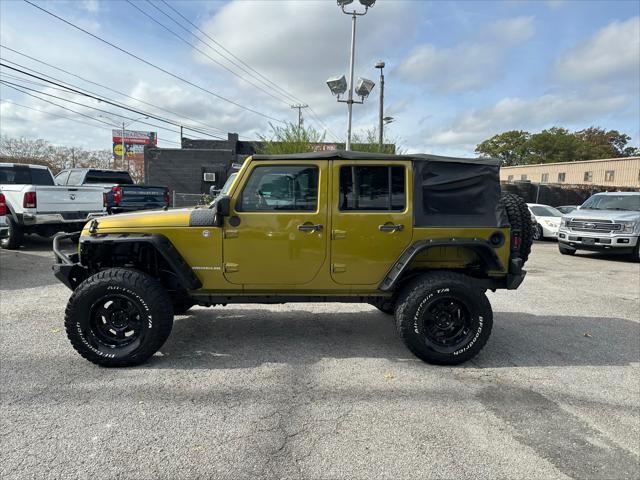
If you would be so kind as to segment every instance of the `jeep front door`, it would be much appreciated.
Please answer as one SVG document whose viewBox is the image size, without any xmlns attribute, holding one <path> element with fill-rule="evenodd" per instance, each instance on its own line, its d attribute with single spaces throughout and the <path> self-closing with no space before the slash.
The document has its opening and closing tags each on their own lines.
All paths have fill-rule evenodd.
<svg viewBox="0 0 640 480">
<path fill-rule="evenodd" d="M 410 161 L 396 161 L 392 163 L 376 162 L 368 163 L 344 161 L 334 161 L 332 169 L 332 214 L 331 249 L 331 274 L 334 281 L 341 284 L 360 285 L 377 285 L 412 240 L 412 217 L 410 179 Z"/>
<path fill-rule="evenodd" d="M 224 275 L 230 283 L 248 285 L 300 285 L 310 282 L 316 275 L 325 261 L 327 226 L 327 161 L 281 162 L 277 163 L 255 161 L 244 175 L 231 203 L 231 215 L 225 219 L 223 247 Z"/>
</svg>

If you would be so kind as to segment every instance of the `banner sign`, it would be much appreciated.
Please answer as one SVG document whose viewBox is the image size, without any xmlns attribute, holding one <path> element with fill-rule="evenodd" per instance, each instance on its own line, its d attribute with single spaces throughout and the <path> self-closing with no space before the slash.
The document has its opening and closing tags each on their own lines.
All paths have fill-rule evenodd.
<svg viewBox="0 0 640 480">
<path fill-rule="evenodd" d="M 123 135 L 124 137 L 124 158 L 129 162 L 133 161 L 137 167 L 143 165 L 144 159 L 144 146 L 147 145 L 157 146 L 157 132 L 152 132 L 114 129 L 112 130 L 113 154 L 114 160 L 117 161 L 123 158 Z"/>
</svg>

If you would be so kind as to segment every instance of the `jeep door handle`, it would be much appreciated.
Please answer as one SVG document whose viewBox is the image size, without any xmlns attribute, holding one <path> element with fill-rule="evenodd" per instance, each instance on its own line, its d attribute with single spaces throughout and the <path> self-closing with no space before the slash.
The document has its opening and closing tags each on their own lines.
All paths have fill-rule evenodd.
<svg viewBox="0 0 640 480">
<path fill-rule="evenodd" d="M 323 226 L 319 224 L 314 224 L 306 223 L 304 224 L 296 226 L 299 231 L 308 232 L 315 232 L 323 230 Z"/>
<path fill-rule="evenodd" d="M 379 231 L 384 232 L 404 231 L 404 225 L 400 224 L 382 224 L 384 225 L 379 225 Z"/>
</svg>

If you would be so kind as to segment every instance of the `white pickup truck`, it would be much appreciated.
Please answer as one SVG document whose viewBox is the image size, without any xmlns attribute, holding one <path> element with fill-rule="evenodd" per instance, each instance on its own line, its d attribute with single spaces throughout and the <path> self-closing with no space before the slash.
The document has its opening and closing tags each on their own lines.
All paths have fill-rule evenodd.
<svg viewBox="0 0 640 480">
<path fill-rule="evenodd" d="M 79 231 L 89 219 L 106 214 L 106 205 L 102 187 L 79 187 L 56 186 L 51 172 L 46 166 L 5 163 L 0 163 L 0 192 L 4 197 L 6 205 L 6 218 L 9 233 L 0 240 L 0 246 L 7 249 L 18 248 L 25 234 L 35 233 L 44 236 L 51 236 L 61 231 L 68 232 Z"/>
</svg>

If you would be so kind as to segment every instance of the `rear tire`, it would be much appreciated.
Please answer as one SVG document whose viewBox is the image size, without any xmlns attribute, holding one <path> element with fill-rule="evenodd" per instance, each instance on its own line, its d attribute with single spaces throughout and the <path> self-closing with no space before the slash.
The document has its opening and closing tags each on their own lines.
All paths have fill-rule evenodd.
<svg viewBox="0 0 640 480">
<path fill-rule="evenodd" d="M 0 240 L 0 247 L 6 249 L 15 249 L 19 248 L 22 243 L 24 235 L 24 232 L 21 225 L 14 221 L 13 217 L 9 214 L 7 217 L 8 229 L 7 236 Z"/>
<path fill-rule="evenodd" d="M 483 289 L 472 286 L 470 279 L 463 275 L 451 272 L 438 272 L 423 275 L 409 284 L 397 303 L 395 315 L 398 334 L 410 351 L 427 363 L 442 365 L 453 365 L 462 363 L 476 356 L 485 345 L 490 335 L 492 327 L 492 309 Z"/>
<path fill-rule="evenodd" d="M 71 344 L 80 355 L 92 363 L 106 367 L 126 367 L 140 364 L 152 356 L 164 343 L 171 332 L 173 320 L 173 310 L 168 294 L 157 280 L 146 273 L 130 269 L 114 268 L 99 272 L 81 283 L 71 296 L 66 309 L 65 318 L 65 328 Z"/>
<path fill-rule="evenodd" d="M 512 230 L 516 229 L 520 231 L 520 246 L 519 251 L 523 264 L 527 261 L 530 254 L 533 241 L 533 227 L 531 219 L 531 215 L 525 202 L 520 196 L 508 193 L 502 193 L 500 200 L 500 204 L 507 213 L 508 220 Z"/>
</svg>

